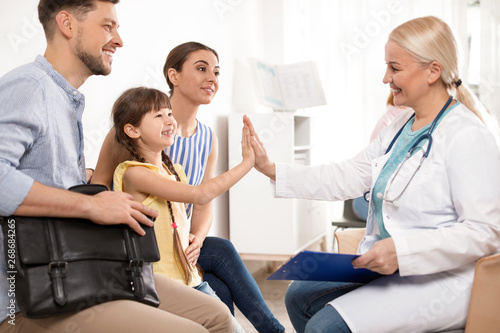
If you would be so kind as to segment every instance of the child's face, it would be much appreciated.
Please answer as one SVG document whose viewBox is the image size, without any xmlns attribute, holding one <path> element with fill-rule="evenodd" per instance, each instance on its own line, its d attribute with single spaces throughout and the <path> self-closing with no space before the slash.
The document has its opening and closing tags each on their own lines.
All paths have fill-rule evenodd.
<svg viewBox="0 0 500 333">
<path fill-rule="evenodd" d="M 177 128 L 177 123 L 170 109 L 165 108 L 157 111 L 155 110 L 149 112 L 144 115 L 140 125 L 136 128 L 140 135 L 139 139 L 142 141 L 142 145 L 154 151 L 160 151 L 173 144 L 175 135 Z"/>
</svg>

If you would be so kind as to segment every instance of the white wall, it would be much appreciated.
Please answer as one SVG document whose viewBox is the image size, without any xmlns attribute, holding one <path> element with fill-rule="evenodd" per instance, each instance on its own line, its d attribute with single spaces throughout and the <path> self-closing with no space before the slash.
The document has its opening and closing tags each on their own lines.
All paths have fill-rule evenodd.
<svg viewBox="0 0 500 333">
<path fill-rule="evenodd" d="M 218 136 L 220 154 L 217 173 L 223 173 L 227 168 L 227 115 L 232 112 L 250 112 L 260 108 L 254 101 L 253 86 L 249 80 L 248 65 L 248 57 L 253 56 L 262 57 L 263 43 L 264 39 L 258 36 L 264 33 L 262 1 L 234 0 L 220 0 L 210 1 L 202 0 L 180 1 L 148 0 L 134 1 L 124 0 L 116 6 L 121 26 L 119 30 L 125 45 L 115 53 L 112 73 L 106 77 L 91 77 L 80 89 L 86 96 L 86 109 L 84 114 L 85 148 L 87 166 L 91 167 L 95 165 L 102 142 L 110 126 L 109 119 L 112 104 L 122 91 L 133 86 L 144 85 L 158 88 L 167 91 L 167 86 L 162 74 L 163 65 L 167 54 L 174 46 L 187 41 L 199 41 L 217 50 L 220 56 L 221 80 L 219 93 L 213 104 L 200 108 L 199 119 L 212 127 Z M 38 0 L 26 0 L 20 1 L 0 0 L 0 76 L 18 66 L 31 61 L 39 54 L 43 54 L 46 46 L 43 30 L 37 18 L 37 8 Z M 216 199 L 216 211 L 215 222 L 210 234 L 228 237 L 227 194 Z"/>
<path fill-rule="evenodd" d="M 218 96 L 211 105 L 200 107 L 199 119 L 212 127 L 218 136 L 220 156 L 217 170 L 219 174 L 227 169 L 227 115 L 234 112 L 248 113 L 271 111 L 256 102 L 249 64 L 249 57 L 256 57 L 271 63 L 279 64 L 309 60 L 316 60 L 329 105 L 308 110 L 316 116 L 313 141 L 313 162 L 347 159 L 366 144 L 375 121 L 385 110 L 385 102 L 389 90 L 381 81 L 385 70 L 384 47 L 387 36 L 394 27 L 406 20 L 423 15 L 436 15 L 447 21 L 458 34 L 460 41 L 467 44 L 467 20 L 463 17 L 467 0 L 234 0 L 194 0 L 176 1 L 154 0 L 123 0 L 116 6 L 121 26 L 119 30 L 126 45 L 115 54 L 112 74 L 107 77 L 92 77 L 80 89 L 87 96 L 84 120 L 87 166 L 95 166 L 101 144 L 109 127 L 110 110 L 114 101 L 123 90 L 132 86 L 145 85 L 168 91 L 161 71 L 167 54 L 171 48 L 185 41 L 199 41 L 216 49 L 220 57 L 221 75 Z M 32 61 L 37 54 L 44 54 L 45 40 L 36 12 L 38 0 L 26 0 L 20 1 L 0 0 L 0 76 L 19 65 Z M 216 214 L 211 235 L 228 236 L 228 205 L 227 194 L 215 200 Z"/>
</svg>

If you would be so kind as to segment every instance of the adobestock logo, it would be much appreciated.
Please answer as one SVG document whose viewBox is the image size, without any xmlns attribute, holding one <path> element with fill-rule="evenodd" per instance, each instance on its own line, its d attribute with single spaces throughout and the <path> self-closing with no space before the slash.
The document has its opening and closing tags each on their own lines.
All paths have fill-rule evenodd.
<svg viewBox="0 0 500 333">
<path fill-rule="evenodd" d="M 371 19 L 367 21 L 361 29 L 357 27 L 354 28 L 355 35 L 351 43 L 343 42 L 341 43 L 340 48 L 348 64 L 351 63 L 353 56 L 359 53 L 370 44 L 371 40 L 380 35 L 380 34 L 390 23 L 394 15 L 401 13 L 402 9 L 401 6 L 401 2 L 398 0 L 396 1 L 389 1 L 385 9 L 377 11 L 371 10 L 370 15 Z"/>
<path fill-rule="evenodd" d="M 142 84 L 145 86 L 162 90 L 165 88 L 166 83 L 166 79 L 164 75 L 163 74 L 163 64 L 156 64 L 155 66 L 151 65 L 148 65 L 145 69 L 146 75 L 144 76 Z"/>
<path fill-rule="evenodd" d="M 224 15 L 228 12 L 233 12 L 237 6 L 238 7 L 243 1 L 244 0 L 217 0 L 213 2 L 213 4 L 214 8 L 221 20 L 224 20 Z"/>
<path fill-rule="evenodd" d="M 101 148 L 102 143 L 104 140 L 110 129 L 109 122 L 107 119 L 103 118 L 99 123 L 99 127 L 88 131 L 84 131 L 84 153 L 86 156 L 93 155 L 97 156 Z"/>
<path fill-rule="evenodd" d="M 257 134 L 263 144 L 268 144 L 274 141 L 276 135 L 278 135 L 285 130 L 289 124 L 293 122 L 293 117 L 285 112 L 281 113 L 282 112 L 274 112 L 273 115 L 269 121 L 268 126 L 263 127 L 257 130 Z"/>
<path fill-rule="evenodd" d="M 471 289 L 471 285 L 457 279 L 454 281 L 449 283 L 426 304 L 421 306 L 410 315 L 408 323 L 408 332 L 414 333 L 426 331 L 431 327 L 433 322 L 438 321 L 440 316 L 448 312 L 455 311 L 456 307 L 451 306 L 451 304 L 461 303 L 465 303 L 468 298 L 464 295 L 470 295 Z"/>
<path fill-rule="evenodd" d="M 31 40 L 36 37 L 37 37 L 41 32 L 43 36 L 43 29 L 38 19 L 38 15 L 36 12 L 30 20 L 25 17 L 20 19 L 21 23 L 19 32 L 10 32 L 7 34 L 7 38 L 10 44 L 17 54 L 20 50 L 20 46 L 30 43 Z"/>
</svg>

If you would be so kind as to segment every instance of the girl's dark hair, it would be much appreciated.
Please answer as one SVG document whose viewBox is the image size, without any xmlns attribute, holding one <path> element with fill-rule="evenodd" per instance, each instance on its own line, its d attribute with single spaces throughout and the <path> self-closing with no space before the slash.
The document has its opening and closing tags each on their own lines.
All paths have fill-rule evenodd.
<svg viewBox="0 0 500 333">
<path fill-rule="evenodd" d="M 115 137 L 116 141 L 124 146 L 135 160 L 146 163 L 145 159 L 141 157 L 136 148 L 136 144 L 134 140 L 124 133 L 124 129 L 125 125 L 130 124 L 133 126 L 139 126 L 145 114 L 165 108 L 171 109 L 171 104 L 167 95 L 159 90 L 145 87 L 127 89 L 115 102 L 112 109 L 112 114 L 115 132 Z M 186 284 L 188 284 L 192 277 L 192 272 L 181 242 L 175 223 L 174 213 L 172 209 L 171 202 L 167 200 L 167 203 L 172 219 L 174 242 L 174 253 L 183 270 Z M 166 153 L 162 150 L 162 158 L 163 162 L 171 173 L 175 176 L 176 180 L 180 182 L 180 177 L 176 171 L 172 162 Z"/>
<path fill-rule="evenodd" d="M 213 49 L 203 44 L 196 42 L 187 42 L 177 46 L 170 51 L 167 57 L 163 70 L 164 75 L 167 81 L 167 83 L 170 89 L 170 95 L 171 97 L 174 91 L 174 87 L 168 76 L 168 70 L 171 68 L 175 69 L 177 72 L 181 72 L 183 65 L 191 53 L 200 50 L 205 50 L 213 53 L 216 57 L 219 62 L 219 58 L 217 52 Z"/>
<path fill-rule="evenodd" d="M 96 8 L 96 1 L 102 1 L 109 2 L 116 5 L 120 0 L 40 0 L 38 7 L 38 13 L 39 19 L 43 27 L 47 40 L 52 39 L 55 29 L 55 17 L 61 10 L 68 10 L 79 20 L 84 19 L 86 14 Z"/>
</svg>

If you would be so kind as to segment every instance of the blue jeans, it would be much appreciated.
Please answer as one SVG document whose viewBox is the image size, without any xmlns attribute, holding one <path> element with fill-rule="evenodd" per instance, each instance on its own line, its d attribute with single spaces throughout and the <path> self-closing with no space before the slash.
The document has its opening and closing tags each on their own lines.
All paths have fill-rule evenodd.
<svg viewBox="0 0 500 333">
<path fill-rule="evenodd" d="M 193 288 L 215 298 L 220 299 L 216 294 L 216 293 L 210 286 L 208 282 L 204 281 L 201 284 Z M 235 333 L 245 333 L 245 331 L 241 325 L 239 323 L 234 317 L 234 314 L 233 316 L 233 321 L 235 328 Z"/>
<path fill-rule="evenodd" d="M 289 287 L 285 296 L 285 303 L 290 320 L 296 331 L 299 333 L 305 332 L 310 333 L 345 332 L 350 333 L 350 330 L 342 318 L 332 306 L 324 306 L 329 302 L 363 285 L 359 283 L 331 282 L 307 281 L 294 281 Z"/>
<path fill-rule="evenodd" d="M 285 329 L 274 316 L 266 304 L 256 282 L 244 265 L 238 253 L 230 241 L 217 237 L 207 237 L 203 244 L 198 262 L 204 272 L 203 279 L 216 291 L 217 295 L 229 308 L 234 316 L 234 307 L 233 302 L 247 319 L 248 319 L 258 332 L 284 332 Z"/>
</svg>

